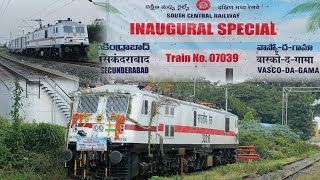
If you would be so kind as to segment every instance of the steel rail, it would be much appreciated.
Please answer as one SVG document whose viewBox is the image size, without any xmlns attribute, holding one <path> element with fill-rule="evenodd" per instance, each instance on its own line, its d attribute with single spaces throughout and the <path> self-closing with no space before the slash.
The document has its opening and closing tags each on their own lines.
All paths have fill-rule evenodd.
<svg viewBox="0 0 320 180">
<path fill-rule="evenodd" d="M 48 75 L 53 76 L 67 78 L 65 79 L 77 80 L 78 78 L 73 76 L 67 75 L 58 71 L 52 70 L 53 69 L 48 69 L 43 67 L 35 66 L 32 64 L 27 63 L 12 59 L 12 57 L 5 56 L 1 54 L 0 53 L 0 58 L 4 59 L 5 60 L 16 64 L 20 66 L 26 67 L 26 68 L 34 70 L 36 72 L 40 73 L 44 75 Z M 25 75 L 22 74 L 17 72 L 12 68 L 7 65 L 0 60 L 1 65 L 7 69 L 14 74 L 24 79 L 27 79 Z"/>
</svg>

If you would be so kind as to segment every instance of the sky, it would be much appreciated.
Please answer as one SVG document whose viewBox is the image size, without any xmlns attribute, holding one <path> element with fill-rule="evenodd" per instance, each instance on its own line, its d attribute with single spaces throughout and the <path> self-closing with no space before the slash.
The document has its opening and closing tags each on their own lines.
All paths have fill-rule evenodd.
<svg viewBox="0 0 320 180">
<path fill-rule="evenodd" d="M 0 43 L 5 43 L 7 38 L 9 40 L 11 32 L 13 37 L 15 37 L 22 34 L 24 29 L 25 34 L 34 30 L 29 26 L 29 25 L 35 28 L 39 28 L 39 24 L 36 22 L 30 20 L 33 19 L 40 19 L 40 18 L 44 20 L 43 24 L 54 24 L 55 21 L 61 19 L 66 19 L 69 17 L 75 21 L 80 21 L 86 24 L 89 24 L 93 21 L 98 18 L 105 18 L 105 14 L 103 10 L 91 3 L 87 0 L 0 0 Z M 105 0 L 97 0 L 94 2 L 105 2 Z"/>
</svg>

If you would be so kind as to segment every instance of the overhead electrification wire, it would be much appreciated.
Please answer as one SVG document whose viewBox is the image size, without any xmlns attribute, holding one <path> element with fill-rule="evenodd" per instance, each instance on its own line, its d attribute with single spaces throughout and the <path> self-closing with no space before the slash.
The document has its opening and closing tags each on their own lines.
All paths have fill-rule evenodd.
<svg viewBox="0 0 320 180">
<path fill-rule="evenodd" d="M 6 0 L 3 0 L 1 4 L 0 9 L 1 10 Z"/>
<path fill-rule="evenodd" d="M 35 28 L 31 26 L 28 22 L 23 19 L 20 19 L 30 27 L 33 29 L 35 29 Z"/>
<path fill-rule="evenodd" d="M 29 19 L 40 13 L 44 10 L 50 7 L 56 3 L 60 1 L 63 1 L 61 0 L 57 0 L 53 2 L 46 7 L 40 10 L 32 15 L 27 19 Z"/>
<path fill-rule="evenodd" d="M 53 5 L 63 0 L 57 0 L 53 2 L 44 8 L 35 13 L 28 18 L 29 19 L 30 19 L 36 15 L 42 12 L 42 11 L 47 9 Z M 29 23 L 28 24 L 26 20 L 22 19 L 20 19 L 30 27 L 33 29 L 34 29 L 36 28 L 32 27 Z M 46 14 L 44 17 L 47 16 Z"/>
<path fill-rule="evenodd" d="M 3 14 L 2 12 L 2 17 L 4 15 L 9 5 L 12 0 L 9 0 L 5 8 Z"/>
<path fill-rule="evenodd" d="M 57 8 L 45 15 L 40 18 L 43 18 L 61 9 L 69 5 L 75 1 L 76 0 L 71 0 L 71 2 L 64 4 L 64 5 Z"/>
</svg>

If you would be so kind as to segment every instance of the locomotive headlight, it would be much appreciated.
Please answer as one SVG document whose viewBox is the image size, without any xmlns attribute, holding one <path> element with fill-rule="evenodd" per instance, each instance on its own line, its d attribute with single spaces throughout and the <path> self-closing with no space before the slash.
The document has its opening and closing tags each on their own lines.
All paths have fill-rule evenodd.
<svg viewBox="0 0 320 180">
<path fill-rule="evenodd" d="M 112 164 L 116 164 L 120 163 L 123 157 L 122 153 L 118 152 L 120 151 L 115 150 L 114 152 L 113 150 L 109 156 L 110 160 L 112 163 Z"/>
<path fill-rule="evenodd" d="M 69 47 L 65 47 L 65 52 L 69 52 L 70 50 L 70 48 Z"/>
<path fill-rule="evenodd" d="M 69 149 L 66 149 L 63 153 L 63 158 L 65 162 L 67 162 L 71 160 L 73 156 L 73 152 Z"/>
<path fill-rule="evenodd" d="M 120 127 L 120 131 L 123 132 L 125 128 L 125 124 L 121 124 Z"/>
</svg>

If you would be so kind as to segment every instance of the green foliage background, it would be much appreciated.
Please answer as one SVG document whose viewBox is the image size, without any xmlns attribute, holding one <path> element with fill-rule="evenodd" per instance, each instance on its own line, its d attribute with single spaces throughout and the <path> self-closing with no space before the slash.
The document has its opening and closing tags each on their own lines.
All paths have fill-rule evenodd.
<svg viewBox="0 0 320 180">
<path fill-rule="evenodd" d="M 90 43 L 96 42 L 101 43 L 105 42 L 106 32 L 104 25 L 96 23 L 94 23 L 92 24 L 87 26 L 88 32 L 88 36 Z"/>
<path fill-rule="evenodd" d="M 315 145 L 306 144 L 305 142 L 301 140 L 297 134 L 291 131 L 289 127 L 280 125 L 275 125 L 271 127 L 266 127 L 262 126 L 257 123 L 253 122 L 242 122 L 239 131 L 240 129 L 239 138 L 240 136 L 239 144 L 246 146 L 254 145 L 257 151 L 261 158 L 266 159 L 282 159 L 301 155 L 308 152 L 315 151 L 319 151 L 319 147 Z"/>
<path fill-rule="evenodd" d="M 239 116 L 239 120 L 243 120 L 245 116 L 248 112 L 251 112 L 256 122 L 270 123 L 275 124 L 281 124 L 282 120 L 282 88 L 286 86 L 289 87 L 320 87 L 320 82 L 296 82 L 292 83 L 288 82 L 247 82 L 236 84 L 230 84 L 222 86 L 218 86 L 216 83 L 212 83 L 202 80 L 196 82 L 195 99 L 196 102 L 204 101 L 214 103 L 217 109 L 225 109 L 225 89 L 228 88 L 228 110 L 233 113 Z M 320 93 L 290 93 L 288 97 L 288 125 L 293 131 L 300 134 L 301 138 L 305 140 L 310 138 L 313 132 L 312 119 L 310 110 L 317 110 L 314 115 L 319 114 L 318 106 L 313 107 L 311 104 L 313 103 L 315 99 L 319 98 Z M 193 92 L 194 82 L 174 82 L 176 83 L 161 82 L 157 83 L 155 82 L 148 83 L 161 94 L 172 95 L 175 97 L 185 99 L 193 96 Z"/>
<path fill-rule="evenodd" d="M 17 149 L 16 144 L 14 142 L 17 138 L 15 137 L 14 128 L 6 119 L 0 117 L 0 122 L 2 126 L 0 126 L 0 179 L 10 179 L 14 180 L 19 179 L 54 179 L 59 180 L 64 179 L 68 179 L 64 168 L 64 163 L 61 156 L 61 153 L 64 149 L 64 140 L 65 128 L 57 125 L 40 123 L 40 124 L 33 123 L 31 124 L 22 123 L 20 126 L 21 130 L 21 148 Z"/>
</svg>

